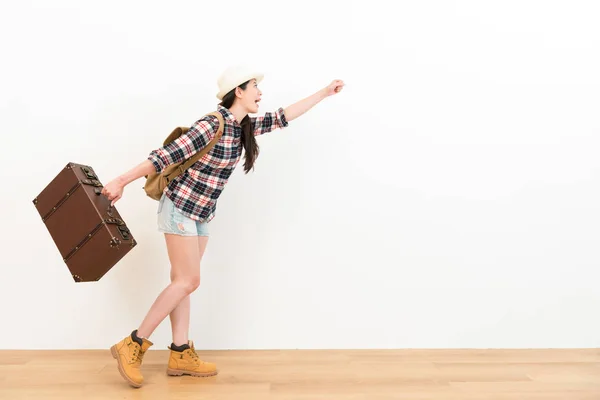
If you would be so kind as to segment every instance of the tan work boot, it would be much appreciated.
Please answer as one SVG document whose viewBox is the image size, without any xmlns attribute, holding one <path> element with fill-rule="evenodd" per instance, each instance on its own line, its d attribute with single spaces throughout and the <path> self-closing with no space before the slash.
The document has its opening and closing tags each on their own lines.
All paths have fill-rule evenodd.
<svg viewBox="0 0 600 400">
<path fill-rule="evenodd" d="M 137 337 L 137 332 L 133 331 L 131 335 L 129 335 L 119 342 L 111 347 L 112 356 L 118 361 L 118 370 L 126 381 L 132 386 L 138 388 L 143 384 L 143 378 L 140 369 L 144 354 L 153 343 L 146 339 Z"/>
<path fill-rule="evenodd" d="M 205 377 L 217 375 L 218 372 L 215 364 L 200 360 L 198 355 L 195 350 L 193 341 L 189 341 L 188 344 L 184 345 L 179 349 L 174 349 L 173 346 L 169 346 L 170 353 L 167 371 L 167 374 L 174 376 L 188 375 L 200 377 Z"/>
</svg>

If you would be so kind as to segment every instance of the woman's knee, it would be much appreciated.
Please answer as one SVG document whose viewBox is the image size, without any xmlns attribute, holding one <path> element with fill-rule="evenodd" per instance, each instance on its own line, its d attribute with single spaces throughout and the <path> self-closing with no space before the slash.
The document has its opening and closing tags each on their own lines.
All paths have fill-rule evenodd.
<svg viewBox="0 0 600 400">
<path fill-rule="evenodd" d="M 196 290 L 200 285 L 200 276 L 198 275 L 194 275 L 185 277 L 178 278 L 178 279 L 173 281 L 173 283 L 183 288 L 184 291 L 188 294 L 190 294 Z"/>
</svg>

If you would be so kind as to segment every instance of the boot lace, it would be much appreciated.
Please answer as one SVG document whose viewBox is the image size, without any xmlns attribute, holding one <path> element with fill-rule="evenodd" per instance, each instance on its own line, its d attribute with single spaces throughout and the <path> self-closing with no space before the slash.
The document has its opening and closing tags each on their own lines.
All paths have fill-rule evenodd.
<svg viewBox="0 0 600 400">
<path fill-rule="evenodd" d="M 203 365 L 208 363 L 202 360 L 201 360 L 195 349 L 196 348 L 190 348 L 189 351 L 189 353 L 193 361 L 198 365 Z"/>
<path fill-rule="evenodd" d="M 131 361 L 135 363 L 141 363 L 143 359 L 145 352 L 144 353 L 139 345 L 140 344 L 134 343 L 134 348 L 132 353 L 132 357 Z"/>
</svg>

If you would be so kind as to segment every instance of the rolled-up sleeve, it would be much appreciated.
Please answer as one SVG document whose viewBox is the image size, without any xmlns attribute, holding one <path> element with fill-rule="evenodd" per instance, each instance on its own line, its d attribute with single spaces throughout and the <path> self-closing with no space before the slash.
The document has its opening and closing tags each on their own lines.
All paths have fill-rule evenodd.
<svg viewBox="0 0 600 400">
<path fill-rule="evenodd" d="M 284 128 L 288 126 L 288 122 L 285 115 L 284 109 L 281 107 L 273 112 L 266 112 L 263 116 L 257 117 L 251 117 L 251 121 L 253 126 L 254 135 L 257 136 L 267 133 L 279 128 Z"/>
<path fill-rule="evenodd" d="M 173 141 L 159 148 L 154 150 L 149 154 L 148 158 L 152 163 L 157 173 L 161 173 L 164 169 L 170 165 L 184 161 L 209 144 L 214 137 L 216 132 L 216 124 L 210 119 L 202 119 L 195 122 L 186 133 L 182 135 Z"/>
</svg>

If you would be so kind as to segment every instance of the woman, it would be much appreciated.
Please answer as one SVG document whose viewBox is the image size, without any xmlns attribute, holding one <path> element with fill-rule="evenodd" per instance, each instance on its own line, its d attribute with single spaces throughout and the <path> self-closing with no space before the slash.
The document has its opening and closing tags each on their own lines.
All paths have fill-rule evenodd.
<svg viewBox="0 0 600 400">
<path fill-rule="evenodd" d="M 215 217 L 216 203 L 230 176 L 241 158 L 242 148 L 245 152 L 244 170 L 247 174 L 253 167 L 259 152 L 255 137 L 287 126 L 289 122 L 299 117 L 325 98 L 339 92 L 344 86 L 343 81 L 337 80 L 310 96 L 286 108 L 281 108 L 258 117 L 250 117 L 249 113 L 257 113 L 262 94 L 258 87 L 264 75 L 239 67 L 234 67 L 226 70 L 217 81 L 219 88 L 217 98 L 221 101 L 217 108 L 224 120 L 223 134 L 218 143 L 202 158 L 169 184 L 159 201 L 158 210 L 158 230 L 164 234 L 171 267 L 171 283 L 160 293 L 139 327 L 111 348 L 111 353 L 118 362 L 118 370 L 131 386 L 140 387 L 144 379 L 140 371 L 143 355 L 153 343 L 149 339 L 159 324 L 169 315 L 172 329 L 172 340 L 167 370 L 168 375 L 212 376 L 218 373 L 215 364 L 200 360 L 188 335 L 190 319 L 190 294 L 198 288 L 200 281 L 200 263 L 208 242 L 208 223 Z M 147 160 L 105 185 L 102 192 L 113 204 L 121 198 L 126 185 L 155 171 L 159 173 L 167 166 L 187 159 L 208 144 L 217 132 L 219 122 L 215 116 L 205 116 L 194 123 L 188 132 L 171 143 L 151 152 Z"/>
</svg>

